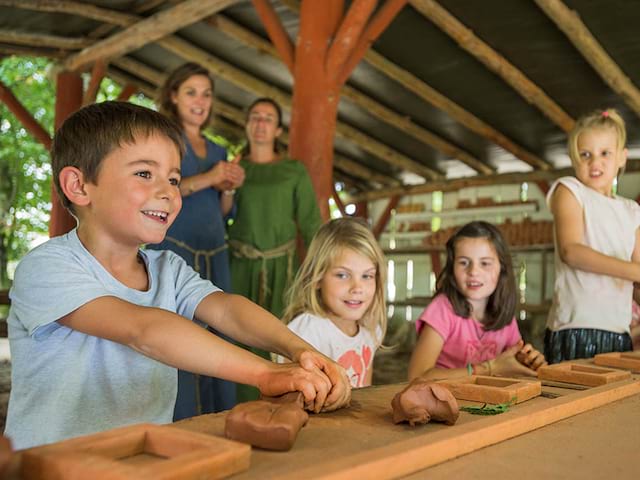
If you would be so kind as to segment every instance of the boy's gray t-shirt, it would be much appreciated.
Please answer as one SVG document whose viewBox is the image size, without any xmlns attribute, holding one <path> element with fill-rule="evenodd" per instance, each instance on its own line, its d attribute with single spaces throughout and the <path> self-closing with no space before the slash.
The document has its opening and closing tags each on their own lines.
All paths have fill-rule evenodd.
<svg viewBox="0 0 640 480">
<path fill-rule="evenodd" d="M 17 268 L 10 296 L 12 302 L 8 320 L 9 337 L 12 360 L 12 382 L 5 433 L 12 441 L 14 448 L 20 449 L 140 422 L 171 423 L 177 390 L 177 369 L 148 358 L 126 346 L 101 338 L 87 335 L 58 324 L 57 320 L 92 300 L 105 296 L 113 296 L 138 305 L 161 308 L 192 319 L 198 303 L 209 294 L 220 290 L 208 280 L 204 280 L 177 255 L 169 251 L 140 251 L 140 256 L 146 264 L 149 278 L 149 290 L 144 292 L 127 287 L 114 278 L 84 247 L 74 230 L 66 235 L 49 240 L 26 255 Z"/>
</svg>

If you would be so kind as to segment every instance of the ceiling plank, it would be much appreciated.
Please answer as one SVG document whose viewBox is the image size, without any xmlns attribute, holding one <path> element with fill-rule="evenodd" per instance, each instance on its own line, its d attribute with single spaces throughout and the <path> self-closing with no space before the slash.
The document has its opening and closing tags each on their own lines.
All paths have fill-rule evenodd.
<svg viewBox="0 0 640 480">
<path fill-rule="evenodd" d="M 68 50 L 79 50 L 89 46 L 96 41 L 87 38 L 79 37 L 80 38 L 69 37 L 65 37 L 54 35 L 29 33 L 16 30 L 6 29 L 0 28 L 0 42 L 19 45 L 40 47 L 45 46 L 49 48 L 56 48 Z"/>
<path fill-rule="evenodd" d="M 485 174 L 493 173 L 495 170 L 460 148 L 416 124 L 406 117 L 395 112 L 369 97 L 349 86 L 343 86 L 341 95 L 386 123 L 395 127 L 448 156 L 459 160 L 478 172 Z M 258 35 L 239 25 L 220 14 L 210 18 L 206 22 L 237 41 L 273 56 L 279 59 L 278 53 L 271 43 Z"/>
<path fill-rule="evenodd" d="M 184 27 L 192 24 L 209 15 L 236 3 L 239 0 L 187 0 L 172 8 L 164 10 L 145 19 L 93 45 L 70 57 L 63 63 L 63 67 L 68 70 L 73 71 L 85 66 L 99 59 L 110 59 L 127 53 L 168 35 Z"/>
<path fill-rule="evenodd" d="M 411 5 L 421 14 L 432 22 L 456 41 L 461 47 L 466 50 L 493 72 L 502 78 L 523 97 L 531 104 L 535 106 L 565 132 L 570 132 L 576 122 L 541 89 L 506 59 L 478 37 L 468 28 L 436 2 L 432 0 L 410 0 Z"/>
<path fill-rule="evenodd" d="M 601 77 L 615 92 L 619 94 L 636 114 L 640 117 L 640 90 L 636 87 L 613 59 L 608 54 L 582 21 L 577 12 L 570 10 L 561 0 L 535 0 L 536 4 L 541 8 L 566 35 L 573 44 Z"/>
</svg>

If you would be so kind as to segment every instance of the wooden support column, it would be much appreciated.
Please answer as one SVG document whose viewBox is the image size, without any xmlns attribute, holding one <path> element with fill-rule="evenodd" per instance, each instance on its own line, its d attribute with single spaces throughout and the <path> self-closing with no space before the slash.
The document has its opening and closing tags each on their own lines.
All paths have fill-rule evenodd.
<svg viewBox="0 0 640 480">
<path fill-rule="evenodd" d="M 376 224 L 372 231 L 377 240 L 380 236 L 390 219 L 392 210 L 395 209 L 399 202 L 402 197 L 399 195 L 391 197 L 385 210 Z"/>
<path fill-rule="evenodd" d="M 128 101 L 128 100 L 132 95 L 138 91 L 138 87 L 136 85 L 127 83 L 129 84 L 125 84 L 120 94 L 117 98 L 118 101 Z"/>
<path fill-rule="evenodd" d="M 71 72 L 62 72 L 57 75 L 55 118 L 55 130 L 57 130 L 68 117 L 82 106 L 83 96 L 83 85 L 81 75 Z M 54 179 L 52 179 L 52 191 L 51 195 L 52 207 L 49 228 L 49 233 L 50 237 L 58 236 L 66 233 L 76 226 L 76 221 L 63 206 L 58 196 L 54 186 Z"/>
<path fill-rule="evenodd" d="M 40 143 L 48 150 L 51 148 L 51 138 L 49 134 L 33 117 L 28 111 L 14 95 L 9 88 L 0 81 L 0 99 L 9 109 L 21 123 L 28 132 Z"/>
<path fill-rule="evenodd" d="M 294 88 L 290 132 L 290 153 L 293 158 L 298 158 L 306 165 L 313 182 L 322 215 L 325 220 L 329 219 L 328 200 L 333 194 L 332 180 L 333 146 L 337 120 L 337 110 L 342 86 L 373 40 L 381 33 L 405 2 L 398 0 L 390 0 L 370 22 L 371 16 L 377 4 L 377 0 L 353 0 L 345 15 L 344 10 L 344 0 L 326 0 L 322 2 L 307 0 L 302 1 L 300 12 L 300 30 L 291 65 L 290 54 L 293 50 L 292 44 L 268 0 L 252 0 L 273 43 L 294 76 Z"/>
<path fill-rule="evenodd" d="M 335 188 L 335 185 L 333 185 L 332 192 L 332 197 L 343 217 L 348 216 L 346 212 L 344 203 L 343 202 Z"/>
<path fill-rule="evenodd" d="M 354 216 L 364 218 L 365 220 L 368 219 L 368 204 L 365 200 L 361 202 L 356 202 L 355 205 L 356 209 L 354 215 Z"/>
<path fill-rule="evenodd" d="M 102 60 L 99 60 L 94 63 L 92 70 L 91 78 L 88 86 L 83 98 L 83 105 L 87 105 L 95 102 L 99 88 L 104 77 L 107 69 L 107 63 Z"/>
</svg>

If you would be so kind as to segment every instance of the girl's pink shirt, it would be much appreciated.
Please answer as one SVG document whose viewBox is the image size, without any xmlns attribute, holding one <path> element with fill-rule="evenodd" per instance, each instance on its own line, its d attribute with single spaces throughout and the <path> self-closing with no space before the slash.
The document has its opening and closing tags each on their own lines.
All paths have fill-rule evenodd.
<svg viewBox="0 0 640 480">
<path fill-rule="evenodd" d="M 446 295 L 440 294 L 435 297 L 416 322 L 416 329 L 419 335 L 425 325 L 429 325 L 443 338 L 444 344 L 441 352 L 436 362 L 436 367 L 445 368 L 464 368 L 468 363 L 476 364 L 493 359 L 509 347 L 517 344 L 521 337 L 515 317 L 508 325 L 497 331 L 484 331 L 481 323 L 471 318 L 464 318 L 457 315 Z"/>
</svg>

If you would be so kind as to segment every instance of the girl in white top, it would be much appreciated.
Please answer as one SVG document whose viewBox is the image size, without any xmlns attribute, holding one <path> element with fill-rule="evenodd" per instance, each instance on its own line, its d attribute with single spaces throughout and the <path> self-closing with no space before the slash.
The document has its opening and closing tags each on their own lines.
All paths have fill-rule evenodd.
<svg viewBox="0 0 640 480">
<path fill-rule="evenodd" d="M 638 288 L 634 288 L 634 282 L 640 282 L 640 206 L 634 201 L 613 194 L 614 181 L 624 168 L 627 158 L 625 125 L 623 120 L 615 110 L 596 111 L 580 119 L 569 136 L 568 147 L 576 177 L 562 177 L 554 183 L 546 198 L 554 217 L 555 231 L 555 292 L 548 319 L 545 337 L 545 356 L 550 363 L 577 358 L 587 358 L 599 353 L 632 350 L 629 328 L 633 295 L 640 297 Z"/>
<path fill-rule="evenodd" d="M 383 289 L 385 280 L 385 263 L 383 254 L 373 235 L 364 221 L 354 218 L 340 218 L 331 221 L 320 228 L 311 243 L 305 259 L 288 293 L 288 305 L 283 318 L 291 330 L 346 369 L 352 387 L 371 386 L 374 353 L 382 342 L 386 329 L 386 315 Z"/>
</svg>

